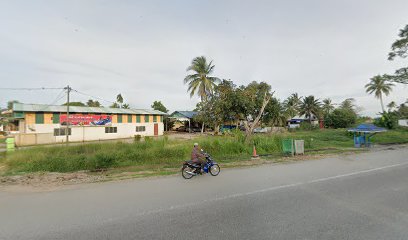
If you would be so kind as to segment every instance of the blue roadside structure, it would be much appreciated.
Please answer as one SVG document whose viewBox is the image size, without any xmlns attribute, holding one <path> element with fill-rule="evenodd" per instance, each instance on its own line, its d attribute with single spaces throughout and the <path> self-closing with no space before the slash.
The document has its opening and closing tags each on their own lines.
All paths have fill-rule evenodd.
<svg viewBox="0 0 408 240">
<path fill-rule="evenodd" d="M 388 131 L 384 128 L 378 127 L 372 124 L 361 124 L 356 127 L 357 128 L 352 128 L 348 129 L 348 132 L 353 132 L 354 142 L 354 146 L 358 148 L 363 147 L 370 147 L 371 145 L 370 139 L 377 133 Z"/>
</svg>

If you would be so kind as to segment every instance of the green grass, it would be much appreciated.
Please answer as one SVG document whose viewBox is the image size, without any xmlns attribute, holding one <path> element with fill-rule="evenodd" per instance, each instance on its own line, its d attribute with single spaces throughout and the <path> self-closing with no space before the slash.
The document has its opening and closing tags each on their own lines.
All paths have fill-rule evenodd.
<svg viewBox="0 0 408 240">
<path fill-rule="evenodd" d="M 281 151 L 282 147 L 281 143 L 283 138 L 305 139 L 305 150 L 311 154 L 318 153 L 340 152 L 346 149 L 350 150 L 353 146 L 352 136 L 343 129 L 329 130 L 331 129 L 312 131 L 298 131 L 281 134 L 259 135 L 254 135 L 250 142 L 245 142 L 243 134 L 239 131 L 229 136 L 209 136 L 191 140 L 169 140 L 165 137 L 158 140 L 146 139 L 146 141 L 130 143 L 91 143 L 73 146 L 54 146 L 34 147 L 16 151 L 0 158 L 0 165 L 6 166 L 3 174 L 11 175 L 16 174 L 47 171 L 52 172 L 70 172 L 82 170 L 95 170 L 109 168 L 113 171 L 147 171 L 147 176 L 152 172 L 164 172 L 168 169 L 179 168 L 184 160 L 189 159 L 193 142 L 199 142 L 201 147 L 207 151 L 220 163 L 231 163 L 248 160 L 252 153 L 253 145 L 256 145 L 258 155 L 269 154 L 271 158 L 282 156 Z M 403 143 L 408 143 L 408 131 L 389 131 L 377 135 L 373 138 L 373 142 L 378 144 Z"/>
</svg>

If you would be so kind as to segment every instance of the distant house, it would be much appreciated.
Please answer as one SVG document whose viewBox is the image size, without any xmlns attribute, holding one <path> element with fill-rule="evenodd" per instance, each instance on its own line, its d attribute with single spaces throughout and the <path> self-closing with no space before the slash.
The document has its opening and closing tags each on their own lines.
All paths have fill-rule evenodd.
<svg viewBox="0 0 408 240">
<path fill-rule="evenodd" d="M 193 118 L 199 113 L 196 111 L 176 111 L 169 115 L 169 117 L 170 121 L 174 122 L 173 130 L 177 130 L 182 128 L 183 127 L 184 127 L 186 131 L 192 130 L 193 127 L 199 128 L 199 123 L 194 122 Z"/>
<path fill-rule="evenodd" d="M 303 115 L 301 116 L 296 116 L 288 120 L 287 123 L 288 128 L 298 128 L 302 122 L 309 122 L 309 118 L 307 118 Z M 316 125 L 319 124 L 319 121 L 317 117 L 313 115 L 312 114 L 311 123 L 312 125 Z"/>
</svg>

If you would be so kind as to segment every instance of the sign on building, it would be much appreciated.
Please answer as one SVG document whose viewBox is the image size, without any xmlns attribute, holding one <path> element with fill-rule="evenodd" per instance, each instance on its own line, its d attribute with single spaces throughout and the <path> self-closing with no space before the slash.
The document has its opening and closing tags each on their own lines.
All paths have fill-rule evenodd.
<svg viewBox="0 0 408 240">
<path fill-rule="evenodd" d="M 78 125 L 82 126 L 97 125 L 110 125 L 112 122 L 111 116 L 107 115 L 99 115 L 89 114 L 85 115 L 81 114 L 70 114 L 68 120 L 70 125 Z M 66 125 L 67 123 L 67 116 L 68 115 L 64 114 L 60 116 L 60 124 L 62 125 Z"/>
</svg>

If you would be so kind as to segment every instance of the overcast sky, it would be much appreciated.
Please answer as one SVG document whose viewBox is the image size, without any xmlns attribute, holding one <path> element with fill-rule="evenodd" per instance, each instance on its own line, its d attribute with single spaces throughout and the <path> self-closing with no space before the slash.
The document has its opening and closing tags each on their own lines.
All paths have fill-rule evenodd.
<svg viewBox="0 0 408 240">
<path fill-rule="evenodd" d="M 82 1 L 32 1 L 0 0 L 0 77 L 1 87 L 62 87 L 68 85 L 79 91 L 112 101 L 119 92 L 133 108 L 149 108 L 154 100 L 160 100 L 171 110 L 192 110 L 199 98 L 190 99 L 183 81 L 187 68 L 194 57 L 202 55 L 215 62 L 215 76 L 232 80 L 239 85 L 248 83 L 254 80 L 268 82 L 276 92 L 276 96 L 282 99 L 296 91 L 302 96 L 313 95 L 321 99 L 329 97 L 338 102 L 353 96 L 364 109 L 360 114 L 373 116 L 380 111 L 380 101 L 365 93 L 364 86 L 373 75 L 392 72 L 403 65 L 404 61 L 387 61 L 387 54 L 400 29 L 408 23 L 408 0 L 386 1 L 331 0 L 285 1 L 130 1 Z M 61 90 L 41 91 L 0 91 L 0 106 L 4 107 L 8 100 L 15 99 L 25 103 L 62 104 L 66 99 L 58 99 Z M 400 84 L 395 86 L 392 95 L 385 98 L 385 103 L 392 101 L 402 104 L 408 96 L 408 87 Z M 73 92 L 72 101 L 85 101 L 90 98 Z"/>
</svg>

